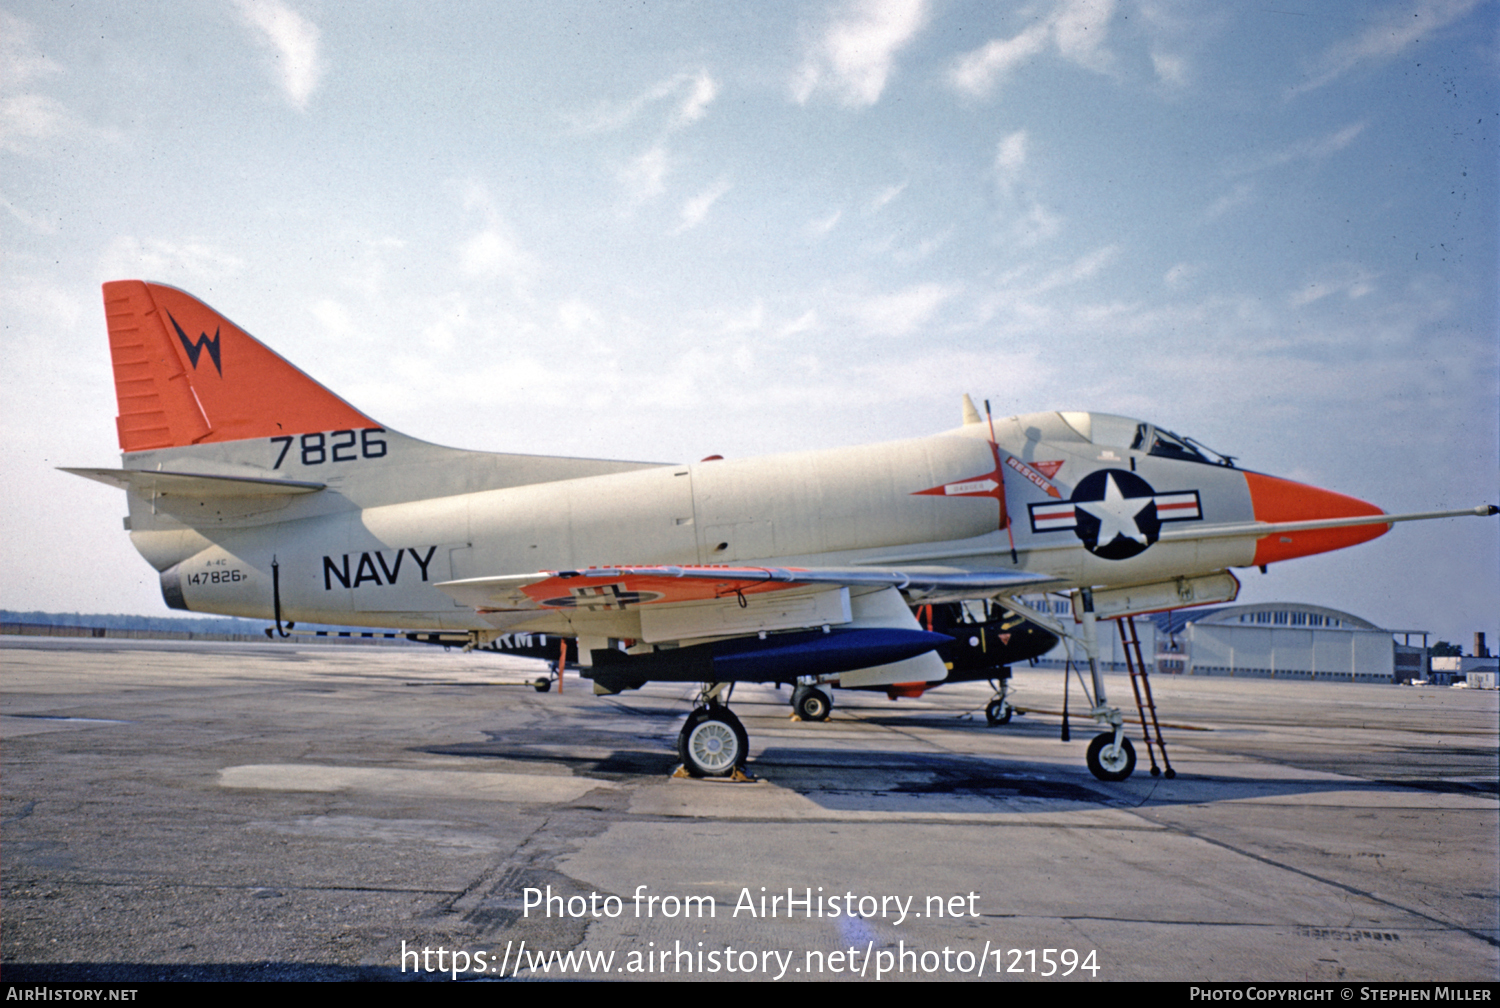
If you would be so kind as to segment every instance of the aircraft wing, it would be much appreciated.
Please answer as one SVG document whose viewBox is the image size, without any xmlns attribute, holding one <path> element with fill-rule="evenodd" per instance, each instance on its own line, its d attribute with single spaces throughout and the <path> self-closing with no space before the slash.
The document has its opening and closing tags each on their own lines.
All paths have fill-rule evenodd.
<svg viewBox="0 0 1500 1008">
<path fill-rule="evenodd" d="M 919 596 L 960 593 L 973 595 L 1038 586 L 1059 580 L 1049 575 L 1013 570 L 974 571 L 948 568 L 790 568 L 681 565 L 677 566 L 619 566 L 448 581 L 435 585 L 454 599 L 483 612 L 586 609 L 620 609 L 650 605 L 668 605 L 725 599 L 807 587 L 892 588 Z"/>
</svg>

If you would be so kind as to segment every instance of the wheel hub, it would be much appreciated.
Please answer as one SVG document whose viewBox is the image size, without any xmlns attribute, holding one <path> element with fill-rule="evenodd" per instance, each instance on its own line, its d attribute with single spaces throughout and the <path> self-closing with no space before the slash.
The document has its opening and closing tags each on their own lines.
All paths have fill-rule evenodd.
<svg viewBox="0 0 1500 1008">
<path fill-rule="evenodd" d="M 706 769 L 712 772 L 726 769 L 733 764 L 738 754 L 738 742 L 731 728 L 719 721 L 707 721 L 694 728 L 688 743 L 696 760 Z"/>
</svg>

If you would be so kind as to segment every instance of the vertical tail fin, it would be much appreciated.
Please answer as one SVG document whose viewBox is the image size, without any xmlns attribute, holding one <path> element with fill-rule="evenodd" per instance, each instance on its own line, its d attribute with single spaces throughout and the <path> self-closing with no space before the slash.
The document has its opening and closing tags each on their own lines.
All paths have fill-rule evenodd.
<svg viewBox="0 0 1500 1008">
<path fill-rule="evenodd" d="M 343 429 L 373 428 L 380 426 L 209 307 L 176 287 L 138 281 L 117 281 L 104 284 L 104 300 L 119 409 L 117 423 L 120 447 L 125 452 Z"/>
</svg>

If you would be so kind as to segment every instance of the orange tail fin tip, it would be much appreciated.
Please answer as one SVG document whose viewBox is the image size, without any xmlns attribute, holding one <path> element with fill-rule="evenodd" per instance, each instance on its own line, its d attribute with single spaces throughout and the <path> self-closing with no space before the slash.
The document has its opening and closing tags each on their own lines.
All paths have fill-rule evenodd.
<svg viewBox="0 0 1500 1008">
<path fill-rule="evenodd" d="M 119 410 L 117 422 L 121 450 L 127 453 L 162 448 L 335 430 L 375 428 L 380 426 L 201 301 L 171 286 L 132 280 L 105 283 L 103 291 Z"/>
</svg>

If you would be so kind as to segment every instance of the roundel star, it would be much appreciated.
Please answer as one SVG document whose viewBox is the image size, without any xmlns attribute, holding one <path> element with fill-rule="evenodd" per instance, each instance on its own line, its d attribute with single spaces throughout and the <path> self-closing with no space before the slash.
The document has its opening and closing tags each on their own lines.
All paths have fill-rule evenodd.
<svg viewBox="0 0 1500 1008">
<path fill-rule="evenodd" d="M 1100 526 L 1096 541 L 1101 547 L 1110 544 L 1118 537 L 1134 540 L 1144 547 L 1150 544 L 1147 536 L 1137 523 L 1137 515 L 1154 502 L 1152 496 L 1133 497 L 1127 498 L 1122 494 L 1112 473 L 1106 476 L 1103 499 L 1092 501 L 1074 501 L 1076 507 L 1099 519 Z"/>
<path fill-rule="evenodd" d="M 1093 472 L 1078 483 L 1071 496 L 1073 530 L 1090 553 L 1107 560 L 1126 560 L 1143 552 L 1156 542 L 1160 534 L 1162 517 L 1158 509 L 1158 494 L 1143 478 L 1124 470 L 1105 469 Z"/>
</svg>

